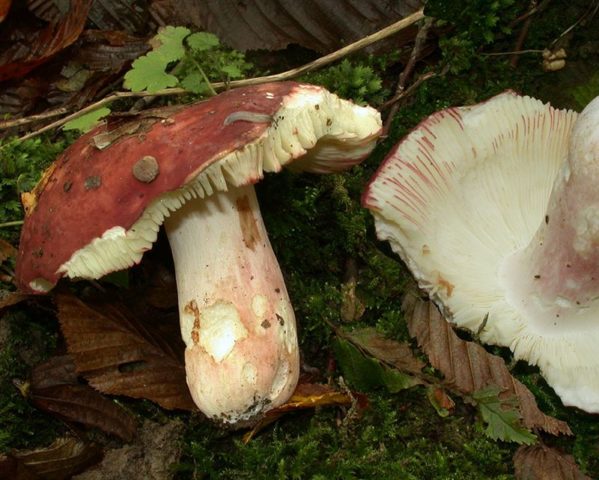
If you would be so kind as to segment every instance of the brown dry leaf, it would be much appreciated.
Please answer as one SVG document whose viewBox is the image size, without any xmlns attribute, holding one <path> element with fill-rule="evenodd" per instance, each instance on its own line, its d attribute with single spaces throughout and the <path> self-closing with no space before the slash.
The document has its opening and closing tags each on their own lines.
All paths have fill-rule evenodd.
<svg viewBox="0 0 599 480">
<path fill-rule="evenodd" d="M 571 455 L 567 455 L 545 445 L 539 444 L 530 446 L 522 446 L 516 452 L 513 458 L 515 469 L 515 475 L 518 480 L 591 480 L 591 478 L 582 473 Z"/>
<path fill-rule="evenodd" d="M 90 306 L 70 294 L 58 293 L 56 299 L 59 320 L 68 345 L 68 349 L 74 359 L 78 372 L 84 376 L 92 386 L 105 393 L 149 399 L 168 409 L 196 410 L 186 385 L 184 365 L 181 356 L 184 350 L 184 343 L 179 339 L 177 345 L 167 336 L 150 327 L 149 321 L 145 324 L 123 305 L 105 302 Z"/>
<path fill-rule="evenodd" d="M 287 412 L 324 406 L 351 406 L 357 397 L 353 397 L 349 392 L 342 392 L 326 384 L 299 383 L 290 399 L 284 404 L 267 412 L 257 424 L 248 432 L 243 436 L 243 442 L 247 443 L 261 430 L 271 423 L 275 421 Z M 365 403 L 365 398 L 358 398 L 358 403 Z"/>
<path fill-rule="evenodd" d="M 15 258 L 18 252 L 16 248 L 6 241 L 0 238 L 0 263 L 1 263 L 10 258 Z"/>
<path fill-rule="evenodd" d="M 348 340 L 369 355 L 401 371 L 418 375 L 425 365 L 422 361 L 415 357 L 410 347 L 407 343 L 400 342 L 386 338 L 373 328 L 366 328 L 362 329 L 357 329 L 350 332 L 342 331 L 337 331 L 338 335 Z"/>
<path fill-rule="evenodd" d="M 31 31 L 30 25 L 17 25 L 6 35 L 9 40 L 13 40 L 12 44 L 0 52 L 0 81 L 23 76 L 37 66 L 45 62 L 51 57 L 76 41 L 83 30 L 92 0 L 80 0 L 72 3 L 68 12 L 55 23 L 51 23 L 46 27 L 37 31 Z"/>
<path fill-rule="evenodd" d="M 115 435 L 127 441 L 131 440 L 135 434 L 136 428 L 134 417 L 117 404 L 87 385 L 77 383 L 77 377 L 74 364 L 70 355 L 57 356 L 37 366 L 33 371 L 31 384 L 29 386 L 28 397 L 35 406 L 68 421 L 72 421 L 99 428 L 104 431 Z"/>
<path fill-rule="evenodd" d="M 478 344 L 460 339 L 432 302 L 423 300 L 412 294 L 408 294 L 404 303 L 404 308 L 410 334 L 417 339 L 418 344 L 428 356 L 431 365 L 442 373 L 445 378 L 444 384 L 450 388 L 458 391 L 463 394 L 470 395 L 488 386 L 497 385 L 502 391 L 500 398 L 506 399 L 513 396 L 517 399 L 523 423 L 529 429 L 537 428 L 554 435 L 564 434 L 573 435 L 567 423 L 542 413 L 539 409 L 532 393 L 520 382 L 511 376 L 502 358 L 489 353 Z"/>
<path fill-rule="evenodd" d="M 422 5 L 422 0 L 407 0 L 400 2 L 382 2 L 378 0 L 346 0 L 342 2 L 327 0 L 313 0 L 309 2 L 293 0 L 258 0 L 251 2 L 241 2 L 235 0 L 155 0 L 150 8 L 150 14 L 160 23 L 164 25 L 191 24 L 215 34 L 226 44 L 240 51 L 263 49 L 270 50 L 283 49 L 292 43 L 320 52 L 330 52 L 372 33 L 418 10 Z M 412 40 L 416 34 L 412 30 L 405 41 Z"/>
<path fill-rule="evenodd" d="M 57 438 L 49 447 L 32 450 L 15 451 L 3 458 L 0 457 L 0 479 L 23 480 L 43 479 L 48 480 L 65 480 L 95 464 L 102 459 L 102 452 L 99 446 L 71 437 Z"/>
<path fill-rule="evenodd" d="M 11 292 L 3 290 L 0 290 L 0 312 L 4 309 L 15 305 L 25 300 L 31 296 L 18 292 Z"/>
</svg>

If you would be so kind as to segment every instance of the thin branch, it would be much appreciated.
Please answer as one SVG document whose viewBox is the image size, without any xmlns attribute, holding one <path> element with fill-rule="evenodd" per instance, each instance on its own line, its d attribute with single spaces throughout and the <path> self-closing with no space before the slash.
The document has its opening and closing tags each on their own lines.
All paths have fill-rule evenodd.
<svg viewBox="0 0 599 480">
<path fill-rule="evenodd" d="M 17 221 L 12 221 L 1 223 L 0 224 L 0 228 L 3 228 L 17 226 L 21 226 L 24 222 L 21 220 Z"/>
<path fill-rule="evenodd" d="M 444 72 L 428 72 L 418 77 L 407 89 L 406 89 L 396 94 L 389 100 L 383 104 L 380 108 L 380 110 L 384 110 L 392 106 L 404 98 L 412 94 L 421 84 L 430 79 L 444 74 Z"/>
<path fill-rule="evenodd" d="M 421 9 L 397 22 L 338 50 L 299 67 L 281 73 L 247 79 L 224 82 L 211 83 L 213 90 L 220 90 L 231 87 L 237 87 L 255 85 L 270 82 L 287 80 L 317 69 L 334 62 L 404 29 L 424 18 L 423 10 Z M 116 92 L 74 113 L 19 138 L 20 142 L 35 137 L 45 132 L 59 127 L 72 120 L 121 98 L 176 95 L 191 93 L 182 88 L 168 88 L 153 92 Z"/>
<path fill-rule="evenodd" d="M 49 118 L 62 115 L 68 112 L 68 108 L 62 107 L 60 108 L 46 111 L 42 113 L 12 120 L 8 120 L 0 122 L 0 130 L 7 129 L 24 125 Z"/>
<path fill-rule="evenodd" d="M 398 98 L 391 104 L 390 109 L 383 128 L 383 136 L 386 136 L 393 118 L 397 112 L 399 106 L 398 102 L 406 88 L 409 79 L 413 73 L 417 62 L 426 42 L 429 30 L 432 25 L 432 18 L 426 18 L 420 27 L 416 36 L 415 43 L 407 63 L 405 67 L 400 74 L 396 91 L 394 98 Z"/>
<path fill-rule="evenodd" d="M 537 49 L 527 49 L 525 50 L 512 51 L 504 52 L 493 52 L 487 53 L 481 52 L 480 55 L 483 56 L 496 56 L 515 55 L 519 55 L 531 53 L 543 53 L 543 50 Z"/>
</svg>

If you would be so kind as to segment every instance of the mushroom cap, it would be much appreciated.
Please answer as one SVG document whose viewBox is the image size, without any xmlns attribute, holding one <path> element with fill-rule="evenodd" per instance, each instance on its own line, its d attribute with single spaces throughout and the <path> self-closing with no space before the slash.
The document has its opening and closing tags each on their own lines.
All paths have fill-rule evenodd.
<svg viewBox="0 0 599 480">
<path fill-rule="evenodd" d="M 116 126 L 103 125 L 81 137 L 58 158 L 32 192 L 23 196 L 26 217 L 21 236 L 16 275 L 21 290 L 36 293 L 48 291 L 62 276 L 96 278 L 139 262 L 144 252 L 149 250 L 165 217 L 189 198 L 209 196 L 215 191 L 226 191 L 228 187 L 255 183 L 263 177 L 264 171 L 276 172 L 293 160 L 297 169 L 315 172 L 340 171 L 360 162 L 372 149 L 381 130 L 380 113 L 369 107 L 361 107 L 339 98 L 319 86 L 282 81 L 231 90 L 191 106 L 158 110 Z"/>
<path fill-rule="evenodd" d="M 363 204 L 374 214 L 378 238 L 388 241 L 449 320 L 457 326 L 479 333 L 481 341 L 509 347 L 517 358 L 539 366 L 543 375 L 567 405 L 575 405 L 588 411 L 599 412 L 599 361 L 595 360 L 599 334 L 596 322 L 585 322 L 572 318 L 563 319 L 531 317 L 525 308 L 513 300 L 513 289 L 519 287 L 521 279 L 506 267 L 513 255 L 527 248 L 541 227 L 549 222 L 547 211 L 555 181 L 568 175 L 569 142 L 578 115 L 573 111 L 558 110 L 538 100 L 505 92 L 483 103 L 468 107 L 450 108 L 433 114 L 421 123 L 392 150 L 372 179 L 363 196 Z"/>
</svg>

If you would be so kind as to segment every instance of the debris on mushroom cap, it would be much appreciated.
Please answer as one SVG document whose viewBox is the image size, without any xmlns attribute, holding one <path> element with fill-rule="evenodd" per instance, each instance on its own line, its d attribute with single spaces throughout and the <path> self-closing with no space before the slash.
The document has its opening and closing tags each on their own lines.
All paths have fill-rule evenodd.
<svg viewBox="0 0 599 480">
<path fill-rule="evenodd" d="M 481 326 L 480 338 L 485 342 L 511 347 L 515 357 L 539 366 L 544 376 L 565 403 L 592 412 L 599 412 L 599 360 L 595 352 L 599 341 L 599 247 L 598 231 L 599 192 L 596 188 L 599 174 L 599 100 L 595 100 L 594 117 L 586 110 L 579 116 L 574 112 L 555 109 L 535 99 L 505 92 L 481 104 L 440 111 L 427 118 L 393 149 L 372 179 L 363 197 L 363 204 L 374 213 L 378 238 L 389 241 L 394 251 L 402 257 L 422 287 L 455 325 L 477 332 Z"/>
<path fill-rule="evenodd" d="M 62 276 L 96 278 L 139 262 L 144 252 L 150 248 L 165 217 L 192 197 L 204 197 L 233 186 L 255 183 L 267 172 L 276 172 L 293 160 L 297 169 L 318 172 L 329 172 L 343 170 L 357 163 L 371 151 L 381 130 L 380 116 L 376 110 L 342 100 L 320 87 L 292 82 L 281 82 L 235 89 L 184 109 L 164 118 L 157 114 L 153 125 L 145 121 L 144 128 L 121 128 L 122 135 L 105 142 L 110 127 L 104 125 L 81 137 L 56 161 L 51 172 L 44 176 L 44 184 L 28 198 L 29 210 L 22 230 L 17 269 L 17 279 L 22 290 L 40 293 L 49 290 Z M 140 181 L 133 172 L 134 165 L 145 156 L 154 157 L 160 168 L 152 180 Z M 235 112 L 251 112 L 255 118 L 241 116 L 224 121 Z M 102 137 L 101 148 L 94 141 Z"/>
</svg>

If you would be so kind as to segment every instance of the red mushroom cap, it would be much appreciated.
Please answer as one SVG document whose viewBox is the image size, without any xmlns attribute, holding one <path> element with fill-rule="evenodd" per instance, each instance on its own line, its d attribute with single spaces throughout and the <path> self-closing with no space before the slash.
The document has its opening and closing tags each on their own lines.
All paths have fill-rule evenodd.
<svg viewBox="0 0 599 480">
<path fill-rule="evenodd" d="M 227 183 L 238 185 L 258 182 L 264 170 L 279 170 L 280 166 L 304 154 L 318 143 L 308 157 L 312 164 L 301 162 L 301 169 L 319 171 L 343 169 L 359 162 L 373 147 L 380 130 L 380 119 L 377 111 L 341 100 L 320 87 L 289 82 L 258 85 L 232 90 L 186 108 L 157 111 L 155 117 L 138 117 L 115 129 L 104 125 L 81 137 L 60 156 L 31 193 L 24 196 L 26 219 L 22 230 L 16 276 L 21 290 L 38 292 L 48 290 L 63 276 L 93 276 L 70 273 L 64 266 L 74 254 L 117 226 L 127 236 L 147 207 L 167 192 L 174 192 L 196 180 L 207 168 L 221 160 L 232 160 L 222 170 Z M 155 238 L 136 248 L 138 256 L 121 267 L 136 263 Z M 254 164 L 242 168 L 240 176 L 231 172 L 233 165 L 246 162 L 248 155 Z M 203 182 L 204 192 L 211 195 L 210 181 L 215 189 L 221 189 L 211 177 Z M 94 279 L 120 267 L 112 265 L 94 275 Z M 309 116 L 293 117 L 309 109 Z M 237 153 L 240 157 L 237 161 L 230 156 Z M 161 224 L 164 215 L 155 222 Z M 282 151 L 288 158 L 281 158 Z"/>
</svg>

